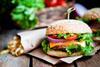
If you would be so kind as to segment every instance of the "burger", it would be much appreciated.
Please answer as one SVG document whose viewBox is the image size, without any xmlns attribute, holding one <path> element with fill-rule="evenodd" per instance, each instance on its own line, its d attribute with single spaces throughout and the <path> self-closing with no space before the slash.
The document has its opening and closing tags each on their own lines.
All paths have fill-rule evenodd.
<svg viewBox="0 0 100 67">
<path fill-rule="evenodd" d="M 84 14 L 84 16 L 82 18 L 84 22 L 85 22 L 92 28 L 94 37 L 93 38 L 94 40 L 99 42 L 100 44 L 100 8 L 94 8 L 89 10 Z"/>
<path fill-rule="evenodd" d="M 42 49 L 46 54 L 51 56 L 60 58 L 61 57 L 76 56 L 80 55 L 89 56 L 93 53 L 94 47 L 92 37 L 92 32 L 90 28 L 87 24 L 82 22 L 83 21 L 75 20 L 59 20 L 57 21 L 56 21 L 48 26 L 46 30 L 46 38 L 42 41 L 41 46 L 42 44 Z"/>
</svg>

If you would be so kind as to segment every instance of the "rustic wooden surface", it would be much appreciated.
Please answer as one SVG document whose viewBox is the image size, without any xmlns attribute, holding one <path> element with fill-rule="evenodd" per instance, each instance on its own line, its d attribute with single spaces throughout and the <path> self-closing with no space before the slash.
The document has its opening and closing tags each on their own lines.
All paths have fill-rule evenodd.
<svg viewBox="0 0 100 67">
<path fill-rule="evenodd" d="M 0 67 L 29 67 L 29 62 L 30 62 L 29 58 L 25 56 L 15 57 L 9 54 L 4 55 L 0 56 Z"/>
<path fill-rule="evenodd" d="M 97 54 L 92 57 L 91 57 L 87 59 L 88 58 L 83 58 L 78 60 L 71 64 L 62 63 L 56 64 L 58 65 L 53 65 L 44 61 L 34 57 L 26 55 L 18 56 L 20 57 L 15 57 L 9 54 L 1 55 L 0 58 L 0 67 L 100 67 L 100 50 Z M 14 30 L 12 31 L 6 32 L 2 34 L 0 34 L 0 50 L 4 49 L 7 45 L 7 42 L 12 39 L 13 35 L 14 35 L 18 32 L 20 31 L 18 30 Z"/>
<path fill-rule="evenodd" d="M 77 61 L 77 67 L 100 67 L 100 51 L 92 57 L 90 57 L 90 58 L 85 60 L 83 59 Z"/>
</svg>

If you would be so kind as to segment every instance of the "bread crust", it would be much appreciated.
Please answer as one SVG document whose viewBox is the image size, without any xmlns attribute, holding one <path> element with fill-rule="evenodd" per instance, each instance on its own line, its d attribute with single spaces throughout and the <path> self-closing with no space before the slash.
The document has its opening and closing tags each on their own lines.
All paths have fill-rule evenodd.
<svg viewBox="0 0 100 67">
<path fill-rule="evenodd" d="M 67 52 L 62 51 L 58 50 L 51 50 L 46 53 L 51 56 L 60 58 L 67 57 L 69 56 Z M 75 52 L 70 55 L 71 56 L 78 56 L 83 54 L 80 52 Z"/>
<path fill-rule="evenodd" d="M 46 33 L 48 35 L 52 34 L 56 34 L 63 33 L 61 34 L 72 33 L 92 33 L 92 32 L 89 26 L 85 23 L 81 21 L 77 20 L 72 20 L 74 19 L 69 20 L 63 19 L 65 20 L 59 20 L 54 22 L 48 26 Z"/>
<path fill-rule="evenodd" d="M 83 18 L 86 18 L 88 20 L 97 20 L 95 19 L 100 18 L 100 8 L 94 8 L 89 10 L 84 14 Z"/>
</svg>

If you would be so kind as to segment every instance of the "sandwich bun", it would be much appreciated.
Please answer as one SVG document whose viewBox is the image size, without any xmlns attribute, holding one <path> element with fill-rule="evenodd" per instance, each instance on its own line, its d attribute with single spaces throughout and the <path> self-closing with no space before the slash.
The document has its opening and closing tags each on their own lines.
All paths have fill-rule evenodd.
<svg viewBox="0 0 100 67">
<path fill-rule="evenodd" d="M 74 19 L 69 20 L 63 19 L 65 20 L 59 20 L 54 22 L 48 26 L 46 33 L 47 35 L 56 34 L 63 33 L 61 34 L 72 33 L 92 33 L 92 32 L 89 26 L 85 23 L 81 21 L 77 20 L 72 20 Z"/>
<path fill-rule="evenodd" d="M 88 20 L 97 20 L 95 19 L 100 18 L 100 8 L 94 8 L 89 10 L 84 14 L 83 18 L 86 18 Z"/>
</svg>

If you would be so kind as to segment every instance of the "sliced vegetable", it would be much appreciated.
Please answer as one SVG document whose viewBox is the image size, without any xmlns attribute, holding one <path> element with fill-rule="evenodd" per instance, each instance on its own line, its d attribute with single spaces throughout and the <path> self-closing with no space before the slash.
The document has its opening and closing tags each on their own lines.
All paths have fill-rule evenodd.
<svg viewBox="0 0 100 67">
<path fill-rule="evenodd" d="M 72 43 L 67 47 L 66 46 L 66 50 L 69 55 L 69 56 L 76 51 L 79 52 L 77 51 L 81 51 L 81 47 L 80 49 L 81 46 L 80 45 L 76 45 Z"/>
<path fill-rule="evenodd" d="M 60 38 L 67 38 L 67 34 L 58 34 L 57 37 Z"/>
<path fill-rule="evenodd" d="M 46 52 L 50 50 L 49 43 L 47 40 L 43 40 L 42 43 L 42 48 L 44 52 Z"/>
<path fill-rule="evenodd" d="M 66 1 L 64 0 L 45 0 L 46 6 L 48 7 L 52 7 L 61 6 L 66 7 L 67 5 Z"/>
<path fill-rule="evenodd" d="M 67 40 L 74 40 L 78 38 L 79 37 L 75 34 L 71 36 L 69 36 L 65 39 Z"/>
<path fill-rule="evenodd" d="M 58 39 L 57 38 L 57 36 L 55 35 L 51 35 L 47 37 Z"/>
<path fill-rule="evenodd" d="M 88 56 L 92 54 L 93 52 L 94 47 L 90 45 L 89 45 L 85 47 L 81 47 L 81 51 L 83 52 L 84 56 Z"/>
<path fill-rule="evenodd" d="M 62 46 L 67 47 L 71 44 L 77 45 L 77 42 L 75 41 L 68 41 L 64 42 L 57 42 L 59 43 L 54 42 L 50 42 L 50 48 L 52 48 L 56 46 Z"/>
<path fill-rule="evenodd" d="M 66 40 L 64 39 L 56 39 L 53 37 L 48 37 L 50 36 L 47 37 L 49 41 L 54 42 L 66 42 Z"/>
</svg>

